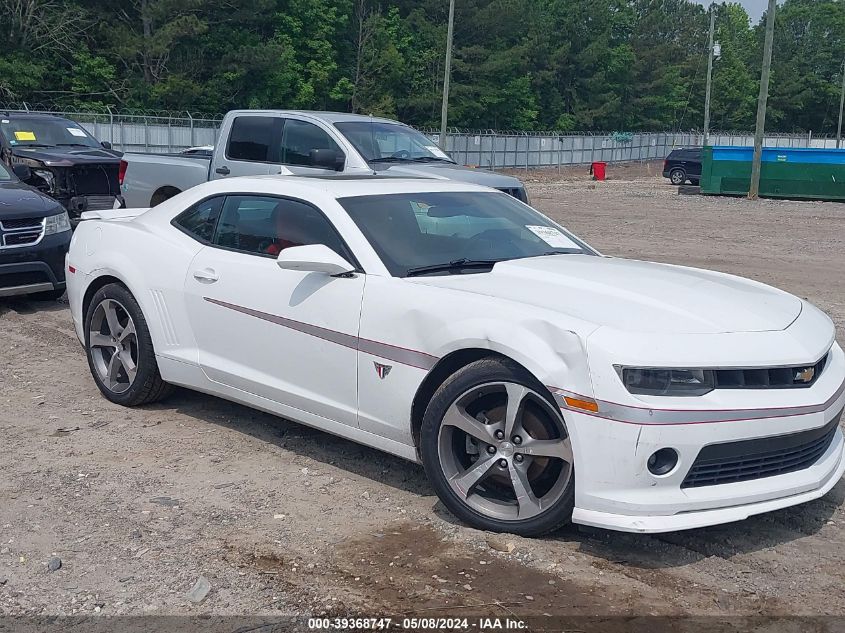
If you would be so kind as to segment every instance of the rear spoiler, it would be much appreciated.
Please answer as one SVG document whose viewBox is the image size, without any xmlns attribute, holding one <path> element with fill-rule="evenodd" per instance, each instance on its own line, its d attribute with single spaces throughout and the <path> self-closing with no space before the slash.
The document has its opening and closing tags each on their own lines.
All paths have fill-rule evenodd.
<svg viewBox="0 0 845 633">
<path fill-rule="evenodd" d="M 136 208 L 128 209 L 125 208 L 121 209 L 110 209 L 91 211 L 86 211 L 81 214 L 80 220 L 103 220 L 107 221 L 114 220 L 127 220 L 132 219 L 140 215 L 149 210 L 149 208 Z"/>
</svg>

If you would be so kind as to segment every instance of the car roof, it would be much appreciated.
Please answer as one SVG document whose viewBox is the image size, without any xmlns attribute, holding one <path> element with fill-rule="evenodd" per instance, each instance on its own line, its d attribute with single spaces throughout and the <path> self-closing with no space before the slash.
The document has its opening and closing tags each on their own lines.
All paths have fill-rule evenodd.
<svg viewBox="0 0 845 633">
<path fill-rule="evenodd" d="M 63 120 L 69 120 L 64 117 L 56 114 L 37 112 L 24 112 L 0 110 L 0 115 L 8 119 L 40 119 Z"/>
<path fill-rule="evenodd" d="M 327 111 L 297 110 L 235 110 L 228 113 L 232 115 L 253 114 L 259 114 L 288 115 L 290 114 L 303 115 L 330 123 L 365 121 L 405 125 L 402 123 L 394 120 L 368 115 Z"/>
</svg>

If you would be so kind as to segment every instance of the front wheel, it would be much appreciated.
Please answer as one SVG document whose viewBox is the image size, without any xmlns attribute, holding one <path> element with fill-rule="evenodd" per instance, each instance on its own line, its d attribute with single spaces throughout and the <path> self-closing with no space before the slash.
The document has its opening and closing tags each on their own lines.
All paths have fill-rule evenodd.
<svg viewBox="0 0 845 633">
<path fill-rule="evenodd" d="M 574 506 L 574 461 L 570 437 L 560 412 L 545 388 L 520 366 L 506 359 L 482 359 L 459 370 L 438 389 L 426 410 L 421 432 L 421 455 L 426 472 L 441 501 L 458 518 L 479 529 L 530 536 L 540 535 L 557 529 L 570 521 Z"/>
<path fill-rule="evenodd" d="M 686 175 L 684 171 L 680 169 L 673 169 L 670 173 L 670 182 L 674 185 L 682 185 L 686 180 Z"/>
<path fill-rule="evenodd" d="M 96 292 L 88 308 L 85 318 L 85 346 L 91 374 L 103 395 L 112 402 L 126 406 L 135 406 L 158 401 L 167 395 L 173 387 L 162 380 L 156 361 L 151 337 L 140 306 L 130 292 L 121 284 L 108 284 Z"/>
</svg>

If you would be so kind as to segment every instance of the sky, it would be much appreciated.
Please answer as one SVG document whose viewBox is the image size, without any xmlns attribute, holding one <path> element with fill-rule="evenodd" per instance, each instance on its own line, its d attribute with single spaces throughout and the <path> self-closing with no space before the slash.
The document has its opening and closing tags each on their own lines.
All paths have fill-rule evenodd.
<svg viewBox="0 0 845 633">
<path fill-rule="evenodd" d="M 762 16 L 768 4 L 768 0 L 739 0 L 751 17 L 752 23 L 756 24 Z M 708 0 L 698 0 L 699 3 L 708 6 L 711 2 Z"/>
</svg>

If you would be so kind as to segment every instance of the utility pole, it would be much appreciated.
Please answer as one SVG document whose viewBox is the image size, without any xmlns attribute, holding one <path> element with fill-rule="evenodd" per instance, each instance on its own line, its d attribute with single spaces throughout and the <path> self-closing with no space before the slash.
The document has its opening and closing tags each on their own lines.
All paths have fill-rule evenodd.
<svg viewBox="0 0 845 633">
<path fill-rule="evenodd" d="M 446 136 L 448 112 L 448 106 L 450 79 L 452 51 L 455 0 L 450 0 L 447 33 L 446 54 L 442 101 L 440 136 L 440 145 L 442 150 L 446 151 Z"/>
<path fill-rule="evenodd" d="M 762 66 L 755 134 L 751 181 L 748 196 L 749 201 L 758 199 L 762 156 L 762 146 L 764 135 L 772 52 L 777 0 L 769 0 L 768 4 L 764 51 Z"/>
<path fill-rule="evenodd" d="M 710 4 L 710 11 L 709 43 L 708 48 L 708 64 L 706 84 L 704 119 L 703 146 L 709 145 L 710 111 L 711 92 L 714 50 L 715 11 L 715 4 Z"/>
<path fill-rule="evenodd" d="M 836 147 L 839 150 L 842 136 L 843 118 L 843 112 L 845 109 L 845 59 L 843 59 L 842 76 L 842 86 L 840 102 L 838 125 Z"/>
</svg>

